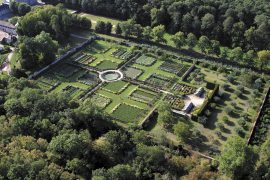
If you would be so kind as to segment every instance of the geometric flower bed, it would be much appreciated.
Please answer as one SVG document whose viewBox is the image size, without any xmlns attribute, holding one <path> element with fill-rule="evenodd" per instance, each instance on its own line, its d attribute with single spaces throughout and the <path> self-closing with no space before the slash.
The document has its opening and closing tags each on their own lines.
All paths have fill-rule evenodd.
<svg viewBox="0 0 270 180">
<path fill-rule="evenodd" d="M 91 102 L 98 107 L 102 109 L 103 109 L 111 103 L 111 99 L 108 98 L 100 95 L 98 94 L 94 94 L 91 98 Z"/>
<path fill-rule="evenodd" d="M 97 74 L 93 72 L 86 72 L 86 73 L 82 75 L 79 77 L 78 76 L 78 81 L 82 83 L 90 86 L 94 86 L 97 85 L 100 80 Z"/>
<path fill-rule="evenodd" d="M 182 98 L 180 97 L 175 96 L 171 95 L 167 95 L 164 99 L 164 101 L 169 103 L 172 107 L 173 109 L 178 110 L 182 110 L 184 108 L 185 104 Z"/>
<path fill-rule="evenodd" d="M 124 71 L 123 71 L 126 77 L 132 79 L 137 79 L 137 77 L 138 77 L 144 72 L 142 70 L 132 67 L 127 67 L 127 69 L 126 67 Z"/>
<path fill-rule="evenodd" d="M 119 94 L 120 93 L 124 90 L 126 89 L 129 84 L 129 83 L 122 81 L 117 81 L 115 82 L 111 82 L 107 84 L 103 87 L 103 89 L 109 92 L 111 92 L 115 94 Z"/>
<path fill-rule="evenodd" d="M 90 64 L 91 63 L 95 60 L 97 59 L 97 58 L 90 55 L 83 54 L 83 55 L 72 61 L 86 65 Z"/>
<path fill-rule="evenodd" d="M 156 98 L 157 98 L 157 94 L 156 93 L 152 91 L 148 91 L 143 89 L 139 89 L 135 90 L 131 95 L 131 98 L 138 101 L 148 103 L 153 103 Z"/>
<path fill-rule="evenodd" d="M 175 74 L 176 74 L 180 77 L 187 71 L 189 67 L 185 65 L 173 62 L 169 62 L 167 61 L 163 63 L 159 68 L 161 70 Z"/>
<path fill-rule="evenodd" d="M 139 118 L 144 112 L 144 110 L 138 108 L 133 106 L 122 103 L 114 109 L 114 110 L 111 114 L 114 118 L 125 123 L 129 123 L 128 122 L 132 123 L 136 122 Z"/>
<path fill-rule="evenodd" d="M 169 88 L 168 87 L 171 83 L 170 84 L 170 79 L 167 78 L 163 76 L 155 74 L 153 74 L 144 82 L 146 82 L 152 85 L 153 86 L 163 89 Z"/>
<path fill-rule="evenodd" d="M 184 84 L 175 83 L 172 88 L 173 91 L 178 94 L 178 93 L 181 94 L 192 94 L 196 92 L 196 88 L 194 87 L 189 86 Z"/>
<path fill-rule="evenodd" d="M 144 55 L 142 55 L 138 58 L 137 58 L 135 62 L 138 64 L 146 66 L 149 66 L 153 65 L 156 61 L 156 59 L 152 57 Z"/>
<path fill-rule="evenodd" d="M 175 74 L 177 74 L 179 71 L 183 66 L 184 65 L 176 63 L 174 62 L 167 61 L 163 62 L 161 66 L 158 68 L 161 70 Z"/>
<path fill-rule="evenodd" d="M 117 63 L 107 60 L 105 60 L 101 62 L 95 67 L 100 70 L 104 70 L 117 69 L 118 65 Z"/>
<path fill-rule="evenodd" d="M 119 58 L 127 51 L 122 49 L 118 49 L 112 53 L 112 56 Z"/>
</svg>

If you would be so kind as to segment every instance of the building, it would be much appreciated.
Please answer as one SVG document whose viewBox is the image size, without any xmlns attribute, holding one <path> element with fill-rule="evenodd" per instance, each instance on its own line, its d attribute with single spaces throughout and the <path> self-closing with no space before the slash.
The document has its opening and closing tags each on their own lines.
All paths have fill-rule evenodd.
<svg viewBox="0 0 270 180">
<path fill-rule="evenodd" d="M 16 27 L 10 23 L 5 21 L 1 21 L 0 19 L 0 31 L 2 31 L 7 33 L 11 35 L 12 36 L 17 36 L 16 29 Z"/>
<path fill-rule="evenodd" d="M 6 18 L 11 16 L 12 14 L 8 4 L 1 4 L 0 7 L 0 19 L 6 19 Z"/>
<path fill-rule="evenodd" d="M 191 102 L 186 105 L 185 106 L 182 110 L 183 112 L 187 113 L 191 112 L 194 107 L 194 104 Z"/>
<path fill-rule="evenodd" d="M 0 42 L 4 43 L 4 42 L 9 44 L 10 43 L 12 42 L 12 36 L 9 34 L 5 32 L 1 31 L 0 32 Z"/>
<path fill-rule="evenodd" d="M 4 0 L 4 4 L 9 4 L 11 1 L 15 1 L 19 3 L 26 3 L 32 6 L 33 5 L 34 5 L 38 4 L 37 0 Z"/>
<path fill-rule="evenodd" d="M 204 94 L 204 90 L 201 86 L 200 88 L 198 88 L 194 94 L 198 97 L 200 97 Z"/>
</svg>

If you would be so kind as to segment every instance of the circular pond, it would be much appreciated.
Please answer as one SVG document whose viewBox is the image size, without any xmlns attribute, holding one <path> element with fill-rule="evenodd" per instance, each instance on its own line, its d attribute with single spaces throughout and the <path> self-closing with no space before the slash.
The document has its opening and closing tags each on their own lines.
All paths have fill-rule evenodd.
<svg viewBox="0 0 270 180">
<path fill-rule="evenodd" d="M 116 70 L 109 70 L 101 72 L 99 76 L 102 81 L 108 82 L 112 82 L 120 80 L 123 78 L 123 74 L 120 71 Z"/>
</svg>

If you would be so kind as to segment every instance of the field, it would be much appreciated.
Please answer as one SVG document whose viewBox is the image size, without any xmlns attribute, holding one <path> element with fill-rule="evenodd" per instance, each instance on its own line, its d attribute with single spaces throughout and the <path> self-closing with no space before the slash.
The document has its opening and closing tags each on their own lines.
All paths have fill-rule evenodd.
<svg viewBox="0 0 270 180">
<path fill-rule="evenodd" d="M 187 144 L 193 149 L 210 155 L 218 152 L 222 144 L 232 135 L 238 135 L 247 139 L 262 98 L 262 93 L 258 94 L 255 101 L 251 102 L 254 96 L 254 89 L 247 87 L 241 88 L 241 83 L 237 74 L 236 79 L 233 83 L 229 83 L 227 78 L 228 74 L 224 73 L 220 73 L 197 63 L 195 70 L 186 76 L 188 77 L 183 81 L 181 76 L 192 66 L 193 62 L 182 61 L 180 57 L 168 56 L 168 59 L 164 60 L 160 59 L 153 51 L 146 52 L 138 51 L 133 52 L 129 46 L 119 42 L 111 40 L 107 41 L 103 40 L 98 40 L 93 43 L 59 64 L 51 68 L 45 73 L 37 79 L 39 86 L 46 91 L 51 92 L 66 92 L 72 99 L 88 100 L 112 116 L 116 122 L 125 127 L 142 123 L 148 113 L 157 107 L 160 103 L 165 102 L 170 104 L 173 109 L 180 113 L 189 101 L 196 105 L 191 112 L 186 115 L 190 117 L 197 113 L 205 106 L 200 115 L 194 120 L 188 120 L 195 130 L 200 134 L 200 138 L 194 139 Z M 99 73 L 109 69 L 117 69 L 123 72 L 124 79 L 114 82 L 102 82 L 99 78 Z M 151 134 L 159 134 L 162 132 L 170 133 L 166 138 L 174 142 L 179 143 L 176 136 L 171 132 L 163 128 L 161 124 L 157 123 L 152 128 L 148 129 Z M 208 102 L 208 96 L 215 84 L 220 85 L 219 92 Z M 193 94 L 201 87 L 205 88 L 205 94 L 201 97 L 197 97 Z M 228 89 L 223 87 L 224 83 L 228 85 Z M 243 117 L 247 117 L 244 123 L 242 121 Z M 239 96 L 239 89 L 243 92 Z"/>
<path fill-rule="evenodd" d="M 125 104 L 121 104 L 113 111 L 112 116 L 115 118 L 123 122 L 127 122 L 125 121 L 132 122 L 136 122 L 143 113 L 143 110 L 133 106 Z"/>
</svg>

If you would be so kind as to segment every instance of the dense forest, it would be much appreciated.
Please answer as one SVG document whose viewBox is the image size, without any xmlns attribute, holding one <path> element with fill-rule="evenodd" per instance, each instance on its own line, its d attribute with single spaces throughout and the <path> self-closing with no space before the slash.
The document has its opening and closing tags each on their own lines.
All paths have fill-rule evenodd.
<svg viewBox="0 0 270 180">
<path fill-rule="evenodd" d="M 161 24 L 165 25 L 168 32 L 175 33 L 179 31 L 186 33 L 192 32 L 198 37 L 202 35 L 208 36 L 208 38 L 220 41 L 222 45 L 233 47 L 240 47 L 245 50 L 251 50 L 249 49 L 260 50 L 270 47 L 270 41 L 269 6 L 269 2 L 262 0 L 255 1 L 247 0 L 211 0 L 207 1 L 195 0 L 178 1 L 170 0 L 157 0 L 153 1 L 139 0 L 94 0 L 79 0 L 75 1 L 67 0 L 64 1 L 60 0 L 57 1 L 45 0 L 43 1 L 47 3 L 64 3 L 68 7 L 92 13 L 126 20 L 126 19 L 133 18 L 136 22 L 145 26 L 150 25 L 153 27 Z"/>
</svg>

